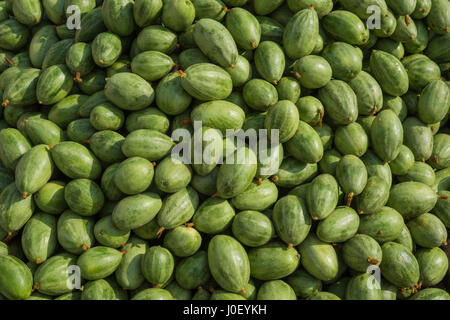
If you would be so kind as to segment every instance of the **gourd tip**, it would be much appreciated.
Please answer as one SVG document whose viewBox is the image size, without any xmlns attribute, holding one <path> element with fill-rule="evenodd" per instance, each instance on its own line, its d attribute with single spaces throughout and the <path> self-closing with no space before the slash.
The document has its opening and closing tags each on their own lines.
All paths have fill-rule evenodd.
<svg viewBox="0 0 450 320">
<path fill-rule="evenodd" d="M 409 17 L 407 14 L 405 17 L 405 22 L 407 26 L 409 26 L 411 22 Z"/>
<path fill-rule="evenodd" d="M 4 239 L 3 240 L 4 243 L 8 243 L 12 238 L 14 238 L 15 235 L 17 235 L 17 232 L 8 232 L 6 238 Z"/>
<path fill-rule="evenodd" d="M 324 113 L 322 109 L 318 109 L 319 117 L 319 127 L 322 127 L 323 123 L 323 121 Z"/>
<path fill-rule="evenodd" d="M 355 193 L 351 192 L 347 195 L 347 204 L 345 204 L 349 207 L 350 207 L 353 199 L 354 194 Z"/>
<path fill-rule="evenodd" d="M 217 192 L 213 194 L 212 197 L 213 198 L 215 198 L 219 196 L 219 193 Z"/>
<path fill-rule="evenodd" d="M 78 83 L 82 83 L 83 81 L 81 78 L 81 74 L 78 70 L 76 73 L 75 79 L 74 77 L 74 81 Z"/>
<path fill-rule="evenodd" d="M 302 77 L 303 76 L 299 73 L 295 71 L 292 71 L 292 72 L 297 79 L 301 79 Z"/>
<path fill-rule="evenodd" d="M 379 264 L 378 263 L 379 261 L 378 260 L 373 258 L 369 256 L 368 258 L 368 262 L 373 265 Z"/>
<path fill-rule="evenodd" d="M 162 234 L 165 229 L 164 227 L 160 227 L 156 234 L 158 238 L 160 238 Z"/>
</svg>

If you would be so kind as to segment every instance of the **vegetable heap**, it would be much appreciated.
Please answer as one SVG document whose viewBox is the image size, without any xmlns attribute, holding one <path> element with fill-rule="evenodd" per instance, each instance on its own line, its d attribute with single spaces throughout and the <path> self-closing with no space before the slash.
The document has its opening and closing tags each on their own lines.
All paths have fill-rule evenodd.
<svg viewBox="0 0 450 320">
<path fill-rule="evenodd" d="M 447 240 L 450 223 L 450 130 L 448 125 L 450 93 L 450 0 L 28 0 L 0 0 L 0 105 L 0 299 L 115 300 L 193 299 L 198 300 L 341 300 L 450 299 Z"/>
</svg>

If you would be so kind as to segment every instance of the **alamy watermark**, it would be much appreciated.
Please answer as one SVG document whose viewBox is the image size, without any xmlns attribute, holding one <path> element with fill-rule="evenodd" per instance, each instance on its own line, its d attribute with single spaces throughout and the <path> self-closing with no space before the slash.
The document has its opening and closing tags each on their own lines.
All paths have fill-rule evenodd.
<svg viewBox="0 0 450 320">
<path fill-rule="evenodd" d="M 369 30 L 377 29 L 381 29 L 381 8 L 377 5 L 369 5 L 367 9 L 367 14 L 371 14 L 367 20 L 367 26 Z"/>
<path fill-rule="evenodd" d="M 367 268 L 366 272 L 372 275 L 367 279 L 367 288 L 371 290 L 377 290 L 381 289 L 381 272 L 380 268 L 376 265 L 372 265 Z"/>
<path fill-rule="evenodd" d="M 72 290 L 77 289 L 78 291 L 81 287 L 81 271 L 79 266 L 77 265 L 69 265 L 68 268 L 67 272 L 68 274 L 68 278 L 66 284 L 68 289 Z"/>
<path fill-rule="evenodd" d="M 77 30 L 81 29 L 81 10 L 79 6 L 77 5 L 71 5 L 67 7 L 66 13 L 69 15 L 67 19 L 66 25 L 69 30 Z"/>
<path fill-rule="evenodd" d="M 172 132 L 172 140 L 179 143 L 174 146 L 171 153 L 172 158 L 180 161 L 186 164 L 205 164 L 209 165 L 220 164 L 260 164 L 261 175 L 274 175 L 278 170 L 280 149 L 279 136 L 279 129 L 274 129 L 270 130 L 270 135 L 267 129 L 261 129 L 257 130 L 253 129 L 241 130 L 227 129 L 224 136 L 222 132 L 214 128 L 204 127 L 201 121 L 194 121 L 193 126 L 194 130 L 192 135 L 190 130 L 182 128 L 177 129 Z M 245 148 L 249 148 L 250 152 L 247 152 Z"/>
</svg>

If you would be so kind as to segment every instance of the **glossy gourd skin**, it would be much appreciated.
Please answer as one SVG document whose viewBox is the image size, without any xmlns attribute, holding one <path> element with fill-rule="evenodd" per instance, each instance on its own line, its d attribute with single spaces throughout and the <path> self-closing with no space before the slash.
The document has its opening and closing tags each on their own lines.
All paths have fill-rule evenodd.
<svg viewBox="0 0 450 320">
<path fill-rule="evenodd" d="M 450 225 L 450 133 L 449 128 L 450 89 L 450 2 L 446 0 L 0 0 L 0 265 L 0 300 L 446 300 L 450 297 L 444 288 L 449 264 L 444 251 Z M 68 284 L 80 284 L 80 290 Z"/>
</svg>

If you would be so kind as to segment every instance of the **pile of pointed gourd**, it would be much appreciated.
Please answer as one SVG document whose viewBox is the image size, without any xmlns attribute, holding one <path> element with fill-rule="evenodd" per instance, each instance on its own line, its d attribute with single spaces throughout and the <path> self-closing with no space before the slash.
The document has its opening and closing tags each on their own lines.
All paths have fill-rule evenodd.
<svg viewBox="0 0 450 320">
<path fill-rule="evenodd" d="M 192 299 L 197 300 L 287 300 L 304 299 L 339 300 L 450 299 L 449 288 L 447 233 L 450 223 L 450 131 L 448 123 L 450 100 L 450 1 L 444 0 L 26 0 L 0 0 L 0 299 L 116 300 Z M 199 147 L 204 158 L 190 159 Z M 379 271 L 381 282 L 371 274 Z"/>
</svg>

